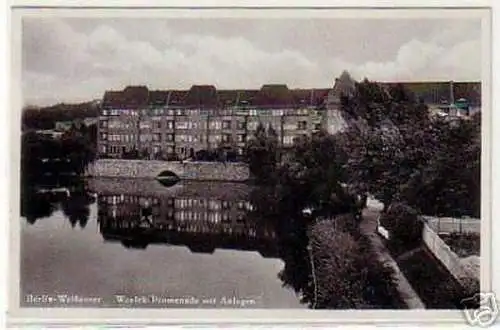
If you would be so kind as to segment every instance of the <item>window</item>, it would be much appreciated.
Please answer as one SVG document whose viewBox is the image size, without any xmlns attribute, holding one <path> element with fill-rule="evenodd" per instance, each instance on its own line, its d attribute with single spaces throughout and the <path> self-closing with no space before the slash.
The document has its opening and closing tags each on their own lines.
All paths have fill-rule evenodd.
<svg viewBox="0 0 500 330">
<path fill-rule="evenodd" d="M 152 140 L 152 135 L 150 134 L 141 134 L 139 138 L 141 142 L 148 142 Z"/>
<path fill-rule="evenodd" d="M 174 121 L 167 121 L 167 128 L 170 129 L 174 129 Z"/>
<path fill-rule="evenodd" d="M 157 142 L 161 140 L 161 134 L 157 133 L 153 135 L 153 141 Z"/>
<path fill-rule="evenodd" d="M 102 145 L 101 147 L 101 151 L 102 153 L 106 153 L 107 151 L 107 146 L 106 145 Z"/>
<path fill-rule="evenodd" d="M 160 129 L 161 127 L 161 122 L 157 120 L 156 119 L 153 123 L 153 127 L 156 129 Z"/>
<path fill-rule="evenodd" d="M 240 130 L 244 130 L 246 127 L 246 123 L 242 121 L 238 121 L 237 124 L 237 129 Z"/>
<path fill-rule="evenodd" d="M 107 124 L 109 128 L 121 128 L 122 126 L 122 124 L 120 120 L 115 119 L 111 119 L 108 123 L 109 124 Z"/>
<path fill-rule="evenodd" d="M 244 149 L 240 147 L 239 146 L 237 150 L 238 154 L 239 155 L 243 155 L 244 151 Z"/>
<path fill-rule="evenodd" d="M 231 140 L 231 135 L 229 134 L 223 134 L 222 137 L 222 141 L 225 142 L 230 142 Z"/>
<path fill-rule="evenodd" d="M 156 154 L 160 152 L 160 147 L 158 146 L 154 146 L 153 149 L 153 153 Z"/>
<path fill-rule="evenodd" d="M 168 109 L 167 111 L 167 115 L 172 116 L 176 113 L 175 112 L 173 109 Z"/>
<path fill-rule="evenodd" d="M 238 135 L 237 136 L 237 141 L 240 142 L 245 142 L 245 135 L 241 134 L 240 134 Z"/>
<path fill-rule="evenodd" d="M 101 133 L 101 140 L 107 140 L 107 133 Z"/>
<path fill-rule="evenodd" d="M 108 122 L 107 120 L 104 120 L 100 121 L 100 127 L 102 128 L 106 128 L 108 126 Z"/>
<path fill-rule="evenodd" d="M 209 142 L 217 142 L 221 140 L 221 136 L 219 135 L 210 135 L 209 138 Z"/>
<path fill-rule="evenodd" d="M 183 109 L 177 109 L 176 111 L 176 115 L 181 116 L 183 116 L 185 114 L 185 110 Z"/>
<path fill-rule="evenodd" d="M 188 129 L 188 122 L 176 122 L 176 128 L 179 129 Z"/>
<path fill-rule="evenodd" d="M 221 208 L 221 203 L 219 201 L 211 200 L 209 202 L 209 209 L 212 210 L 220 210 Z"/>
<path fill-rule="evenodd" d="M 141 129 L 151 128 L 151 123 L 149 122 L 141 122 L 140 121 L 139 126 Z"/>
<path fill-rule="evenodd" d="M 231 127 L 231 121 L 228 121 L 226 120 L 222 122 L 222 128 L 225 129 L 230 129 Z"/>
<path fill-rule="evenodd" d="M 298 129 L 301 130 L 306 130 L 307 128 L 307 122 L 305 121 L 299 121 L 298 124 Z"/>
<path fill-rule="evenodd" d="M 288 136 L 284 136 L 283 143 L 286 145 L 291 145 L 293 144 L 294 136 L 286 135 Z"/>
<path fill-rule="evenodd" d="M 165 140 L 168 142 L 173 142 L 174 140 L 174 135 L 172 134 L 166 134 L 165 136 Z"/>
<path fill-rule="evenodd" d="M 221 125 L 222 126 L 220 121 L 211 121 L 210 124 L 210 129 L 216 129 L 214 130 L 221 129 Z"/>
</svg>

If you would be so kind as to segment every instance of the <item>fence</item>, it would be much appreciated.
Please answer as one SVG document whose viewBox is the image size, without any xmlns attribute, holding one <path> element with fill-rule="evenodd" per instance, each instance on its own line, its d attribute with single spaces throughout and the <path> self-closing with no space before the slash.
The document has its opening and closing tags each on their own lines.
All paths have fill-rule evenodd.
<svg viewBox="0 0 500 330">
<path fill-rule="evenodd" d="M 480 234 L 480 219 L 472 218 L 441 218 L 426 216 L 422 216 L 422 217 L 430 228 L 435 232 L 439 234 L 462 233 L 473 233 Z"/>
</svg>

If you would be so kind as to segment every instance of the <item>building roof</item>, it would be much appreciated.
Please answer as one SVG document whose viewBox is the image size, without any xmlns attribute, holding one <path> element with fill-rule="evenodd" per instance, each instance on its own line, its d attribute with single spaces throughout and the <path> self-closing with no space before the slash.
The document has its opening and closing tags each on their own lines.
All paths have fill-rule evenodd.
<svg viewBox="0 0 500 330">
<path fill-rule="evenodd" d="M 453 86 L 454 99 L 464 98 L 472 104 L 477 105 L 481 104 L 481 82 L 451 82 L 447 81 L 435 82 L 430 81 L 428 82 L 383 82 L 382 85 L 389 86 L 393 86 L 399 84 L 403 85 L 407 89 L 414 93 L 417 99 L 422 99 L 425 103 L 438 104 L 443 101 L 450 102 L 450 87 Z"/>
<path fill-rule="evenodd" d="M 184 100 L 184 106 L 191 107 L 201 107 L 212 108 L 216 107 L 218 102 L 217 98 L 217 94 L 215 86 L 211 85 L 193 85 L 190 89 L 186 96 Z"/>
<path fill-rule="evenodd" d="M 266 84 L 268 85 L 263 85 L 259 91 L 255 96 L 253 101 L 253 105 L 257 106 L 266 107 L 284 107 L 294 105 L 294 100 L 292 92 L 288 89 L 287 85 L 281 84 Z"/>
<path fill-rule="evenodd" d="M 235 106 L 237 104 L 238 100 L 238 93 L 240 93 L 236 90 L 218 90 L 216 94 L 217 94 L 217 101 L 218 107 L 222 108 Z"/>
<path fill-rule="evenodd" d="M 212 85 L 194 85 L 188 90 L 157 90 L 149 91 L 146 86 L 129 86 L 121 91 L 105 91 L 102 102 L 102 107 L 140 107 L 150 105 L 162 105 L 186 107 L 221 108 L 236 106 L 253 106 L 261 108 L 295 108 L 305 106 L 320 106 L 326 103 L 339 102 L 342 95 L 352 95 L 356 87 L 356 82 L 346 70 L 335 81 L 334 88 L 290 89 L 284 84 L 265 84 L 260 89 L 234 90 L 218 90 Z M 439 104 L 442 100 L 449 101 L 450 95 L 450 86 L 453 86 L 454 100 L 464 98 L 472 105 L 480 105 L 481 99 L 481 82 L 475 82 L 425 82 L 384 82 L 380 84 L 387 87 L 398 83 L 414 93 L 416 97 L 427 103 Z"/>
<path fill-rule="evenodd" d="M 252 105 L 256 96 L 259 92 L 259 90 L 239 90 L 238 93 L 237 105 L 240 106 Z"/>
<path fill-rule="evenodd" d="M 330 89 L 326 88 L 322 89 L 316 89 L 295 89 L 291 90 L 293 96 L 294 102 L 296 106 L 318 106 L 322 104 L 327 96 Z"/>
<path fill-rule="evenodd" d="M 149 93 L 149 97 L 148 102 L 150 105 L 166 105 L 168 99 L 169 91 L 163 91 L 158 90 L 154 91 L 150 91 Z"/>
<path fill-rule="evenodd" d="M 180 106 L 184 105 L 184 100 L 186 97 L 188 93 L 188 91 L 178 90 L 170 90 L 167 99 L 166 105 L 171 106 Z"/>
<path fill-rule="evenodd" d="M 107 91 L 104 96 L 103 101 L 103 107 L 137 107 L 144 106 L 148 105 L 149 93 L 150 95 L 148 88 L 145 86 L 128 86 L 122 91 Z"/>
</svg>

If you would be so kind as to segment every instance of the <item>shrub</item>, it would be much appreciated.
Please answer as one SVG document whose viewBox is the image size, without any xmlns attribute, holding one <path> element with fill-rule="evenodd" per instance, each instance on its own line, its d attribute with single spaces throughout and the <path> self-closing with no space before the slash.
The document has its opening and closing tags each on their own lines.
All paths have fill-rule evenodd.
<svg viewBox="0 0 500 330">
<path fill-rule="evenodd" d="M 390 244 L 392 248 L 397 249 L 401 252 L 412 249 L 421 244 L 422 240 L 423 222 L 419 219 L 418 212 L 404 203 L 396 202 L 391 204 L 388 208 L 382 215 L 380 219 L 380 224 L 390 232 Z"/>
<path fill-rule="evenodd" d="M 323 221 L 312 226 L 310 241 L 314 263 L 314 273 L 317 285 L 317 308 L 337 308 L 341 309 L 364 308 L 392 308 L 401 307 L 394 281 L 392 270 L 381 264 L 372 253 L 368 242 L 360 238 L 356 238 L 349 233 L 345 232 L 329 221 Z"/>
</svg>

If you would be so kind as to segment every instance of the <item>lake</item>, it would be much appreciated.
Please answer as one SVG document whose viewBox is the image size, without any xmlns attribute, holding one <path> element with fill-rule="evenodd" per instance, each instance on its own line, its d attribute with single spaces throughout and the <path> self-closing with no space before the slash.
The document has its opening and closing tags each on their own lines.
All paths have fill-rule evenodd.
<svg viewBox="0 0 500 330">
<path fill-rule="evenodd" d="M 279 257 L 283 247 L 278 246 L 275 229 L 251 215 L 254 207 L 250 201 L 251 188 L 243 184 L 181 182 L 169 188 L 156 181 L 104 179 L 86 181 L 84 189 L 71 189 L 66 192 L 25 192 L 22 197 L 21 240 L 21 306 L 69 307 L 91 307 L 268 308 L 306 308 L 294 290 L 285 285 L 279 276 L 286 263 Z"/>
</svg>

